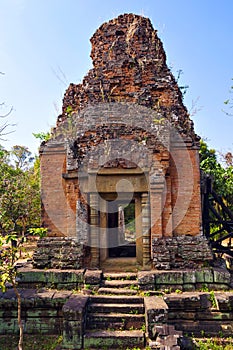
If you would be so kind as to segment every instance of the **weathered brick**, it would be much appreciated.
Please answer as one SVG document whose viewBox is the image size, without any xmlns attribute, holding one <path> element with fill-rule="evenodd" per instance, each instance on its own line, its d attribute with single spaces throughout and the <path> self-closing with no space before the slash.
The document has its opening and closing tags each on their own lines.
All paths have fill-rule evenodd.
<svg viewBox="0 0 233 350">
<path fill-rule="evenodd" d="M 198 149 L 199 145 L 199 138 L 195 133 L 192 122 L 182 100 L 182 94 L 174 77 L 166 64 L 166 56 L 162 43 L 148 18 L 132 14 L 125 14 L 103 24 L 91 38 L 93 67 L 84 78 L 81 84 L 70 84 L 64 95 L 62 113 L 58 118 L 50 140 L 41 145 L 42 225 L 48 228 L 49 236 L 77 238 L 84 252 L 65 248 L 55 250 L 39 249 L 34 258 L 39 266 L 59 268 L 71 267 L 100 267 L 100 247 L 110 245 L 106 234 L 100 234 L 99 224 L 102 230 L 107 226 L 108 219 L 103 208 L 91 208 L 91 193 L 117 193 L 116 184 L 126 179 L 134 186 L 134 197 L 141 201 L 142 218 L 136 221 L 136 229 L 138 237 L 143 231 L 148 232 L 148 236 L 137 240 L 138 261 L 142 264 L 160 269 L 192 268 L 212 258 L 210 250 L 202 236 L 199 241 L 182 238 L 190 236 L 199 237 L 201 222 L 200 178 Z M 144 209 L 140 195 L 150 193 L 149 211 Z M 165 245 L 156 246 L 158 237 L 165 241 Z M 119 192 L 127 192 L 128 187 L 124 185 Z M 84 251 L 84 245 L 93 247 Z M 140 177 L 139 170 L 145 175 Z M 97 215 L 92 214 L 97 210 Z M 172 238 L 171 242 L 166 240 Z"/>
</svg>

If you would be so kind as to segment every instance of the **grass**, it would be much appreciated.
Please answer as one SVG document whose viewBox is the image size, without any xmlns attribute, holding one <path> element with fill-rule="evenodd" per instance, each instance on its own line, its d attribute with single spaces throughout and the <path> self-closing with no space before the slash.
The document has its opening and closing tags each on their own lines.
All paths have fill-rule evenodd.
<svg viewBox="0 0 233 350">
<path fill-rule="evenodd" d="M 229 337 L 230 338 L 210 338 L 198 339 L 194 339 L 194 342 L 196 346 L 195 349 L 202 350 L 233 350 L 233 338 Z"/>
<path fill-rule="evenodd" d="M 52 350 L 59 349 L 58 346 L 61 342 L 62 341 L 62 337 L 60 336 L 52 335 L 26 335 L 25 333 L 24 338 L 23 350 Z M 18 336 L 7 335 L 5 336 L 0 336 L 0 350 L 17 350 L 18 338 Z"/>
</svg>

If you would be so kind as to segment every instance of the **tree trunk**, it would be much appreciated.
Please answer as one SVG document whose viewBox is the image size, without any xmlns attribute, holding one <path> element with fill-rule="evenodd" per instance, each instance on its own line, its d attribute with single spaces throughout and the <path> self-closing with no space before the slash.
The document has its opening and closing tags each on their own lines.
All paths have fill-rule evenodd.
<svg viewBox="0 0 233 350">
<path fill-rule="evenodd" d="M 19 333 L 18 350 L 23 350 L 23 325 L 21 317 L 21 297 L 19 292 L 16 286 L 15 281 L 12 281 L 13 286 L 15 293 L 17 297 L 17 313 L 18 319 Z"/>
</svg>

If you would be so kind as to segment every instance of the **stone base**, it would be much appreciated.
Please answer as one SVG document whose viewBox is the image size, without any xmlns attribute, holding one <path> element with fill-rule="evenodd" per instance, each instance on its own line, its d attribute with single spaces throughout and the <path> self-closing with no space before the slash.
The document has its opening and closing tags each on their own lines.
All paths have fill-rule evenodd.
<svg viewBox="0 0 233 350">
<path fill-rule="evenodd" d="M 164 270 L 142 271 L 138 272 L 138 282 L 140 290 L 149 291 L 160 291 L 165 293 L 175 291 L 189 291 L 212 290 L 227 290 L 232 289 L 232 275 L 227 269 L 223 268 L 216 268 L 211 267 L 193 270 L 189 269 L 169 270 Z"/>
<path fill-rule="evenodd" d="M 213 256 L 208 240 L 203 236 L 178 236 L 176 237 L 167 237 L 157 238 L 153 239 L 152 245 L 153 257 L 153 268 L 158 269 L 167 270 L 180 268 L 183 269 L 196 269 L 206 265 L 213 260 Z"/>
<path fill-rule="evenodd" d="M 152 246 L 152 268 L 160 270 L 189 269 L 197 269 L 204 266 L 208 266 L 211 261 L 213 261 L 213 255 L 209 243 L 204 236 L 177 236 L 179 237 L 159 238 L 153 239 Z M 80 269 L 90 266 L 90 261 L 91 255 L 87 248 L 72 238 L 62 237 L 47 237 L 38 241 L 36 249 L 33 256 L 33 265 L 35 268 Z M 115 263 L 120 261 L 120 259 L 109 259 L 101 266 L 103 270 L 115 270 L 119 264 Z M 134 259 L 128 258 L 124 260 L 123 268 L 126 269 L 130 267 L 134 268 L 134 271 L 142 269 L 141 268 Z M 114 261 L 114 268 L 111 264 L 112 260 Z M 95 266 L 97 269 L 99 266 Z"/>
<path fill-rule="evenodd" d="M 33 258 L 33 266 L 36 268 L 46 268 L 69 269 L 79 269 L 83 267 L 84 247 L 74 239 L 65 237 L 46 237 L 39 240 L 37 244 L 37 248 L 34 253 Z"/>
</svg>

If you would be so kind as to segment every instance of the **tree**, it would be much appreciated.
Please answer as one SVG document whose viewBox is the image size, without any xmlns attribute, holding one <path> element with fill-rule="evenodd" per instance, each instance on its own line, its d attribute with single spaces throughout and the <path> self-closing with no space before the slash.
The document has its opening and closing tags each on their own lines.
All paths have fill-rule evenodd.
<svg viewBox="0 0 233 350">
<path fill-rule="evenodd" d="M 213 149 L 209 149 L 205 141 L 201 141 L 200 146 L 201 146 L 200 151 L 200 167 L 202 171 L 207 174 L 211 175 L 213 179 L 213 184 L 214 190 L 225 200 L 225 204 L 229 206 L 232 211 L 233 209 L 233 173 L 232 156 L 229 151 L 224 157 L 225 160 L 224 165 L 218 161 L 216 151 Z"/>
<path fill-rule="evenodd" d="M 21 169 L 24 170 L 29 168 L 34 159 L 31 152 L 29 151 L 27 147 L 18 145 L 14 145 L 11 151 L 11 154 L 13 158 L 15 166 L 17 169 Z"/>
<path fill-rule="evenodd" d="M 0 287 L 4 293 L 6 290 L 7 283 L 11 283 L 15 292 L 17 299 L 17 315 L 19 330 L 19 335 L 18 350 L 23 350 L 23 325 L 21 317 L 21 298 L 20 293 L 17 288 L 16 276 L 17 274 L 16 266 L 15 265 L 18 259 L 18 254 L 21 246 L 24 240 L 19 240 L 15 234 L 9 234 L 4 237 L 0 235 L 0 272 L 1 276 L 0 283 Z"/>
<path fill-rule="evenodd" d="M 40 195 L 39 180 L 38 159 L 33 166 L 30 165 L 31 161 L 30 153 L 27 148 L 20 146 L 15 146 L 11 152 L 9 152 L 1 148 L 0 153 L 0 232 L 4 235 L 14 231 L 19 236 L 24 235 L 26 231 L 29 227 L 35 227 L 40 226 Z M 12 155 L 17 157 L 12 165 Z M 14 151 L 19 150 L 19 154 Z"/>
<path fill-rule="evenodd" d="M 0 124 L 0 140 L 4 140 L 3 139 L 2 137 L 7 135 L 13 132 L 14 131 L 7 131 L 7 130 L 10 126 L 14 126 L 14 124 L 10 124 L 7 119 L 7 118 L 11 113 L 13 111 L 13 107 L 9 107 L 11 108 L 6 112 L 4 113 L 0 113 L 0 119 L 4 121 L 1 123 Z M 0 109 L 3 109 L 5 107 L 5 103 L 3 102 L 1 103 L 0 104 Z M 2 72 L 0 72 L 0 75 L 4 75 L 4 73 Z"/>
<path fill-rule="evenodd" d="M 23 243 L 26 242 L 26 238 L 18 237 L 14 233 L 5 235 L 4 237 L 0 235 L 0 288 L 4 293 L 6 290 L 8 282 L 11 284 L 15 292 L 17 299 L 17 317 L 19 329 L 19 333 L 18 350 L 23 350 L 23 325 L 21 315 L 21 296 L 19 291 L 17 287 L 17 272 L 16 263 L 19 258 Z M 31 234 L 37 235 L 41 238 L 46 235 L 47 229 L 43 228 L 33 228 L 29 230 Z"/>
<path fill-rule="evenodd" d="M 10 153 L 0 146 L 0 237 L 0 288 L 5 291 L 8 283 L 11 284 L 16 294 L 18 307 L 18 322 L 20 333 L 18 345 L 18 350 L 23 350 L 23 326 L 21 318 L 21 298 L 19 290 L 17 288 L 17 274 L 16 263 L 20 256 L 23 244 L 26 240 L 25 234 L 27 230 L 31 234 L 35 234 L 44 235 L 46 230 L 42 228 L 34 228 L 40 225 L 40 200 L 39 177 L 39 160 L 37 157 L 33 167 L 31 164 L 32 160 L 31 153 L 26 147 L 20 146 L 14 146 Z"/>
</svg>

